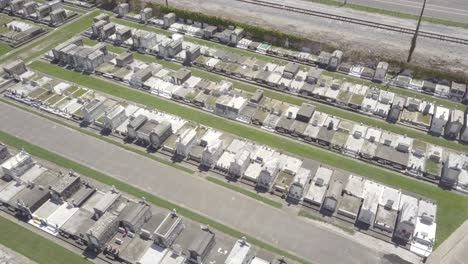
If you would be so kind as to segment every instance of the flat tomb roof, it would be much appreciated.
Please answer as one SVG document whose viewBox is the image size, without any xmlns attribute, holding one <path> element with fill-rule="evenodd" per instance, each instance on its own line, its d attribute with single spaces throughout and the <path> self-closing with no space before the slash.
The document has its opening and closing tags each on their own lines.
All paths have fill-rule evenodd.
<svg viewBox="0 0 468 264">
<path fill-rule="evenodd" d="M 351 195 L 349 195 L 345 193 L 342 198 L 338 211 L 338 213 L 356 220 L 359 211 L 362 201 L 361 199 Z"/>
<path fill-rule="evenodd" d="M 139 259 L 137 263 L 142 264 L 151 264 L 160 263 L 161 261 L 169 250 L 169 249 L 161 247 L 156 244 L 152 244 L 146 251 L 143 256 Z"/>
<path fill-rule="evenodd" d="M 181 218 L 176 214 L 172 212 L 168 214 L 160 224 L 156 230 L 155 233 L 162 236 L 167 236 L 167 233 L 171 231 L 175 225 L 177 225 L 181 220 Z"/>
<path fill-rule="evenodd" d="M 61 227 L 61 231 L 62 230 L 67 233 L 73 235 L 78 236 L 81 234 L 85 234 L 96 221 L 92 219 L 93 214 L 90 212 L 81 208 L 79 208 L 79 210 Z"/>
</svg>

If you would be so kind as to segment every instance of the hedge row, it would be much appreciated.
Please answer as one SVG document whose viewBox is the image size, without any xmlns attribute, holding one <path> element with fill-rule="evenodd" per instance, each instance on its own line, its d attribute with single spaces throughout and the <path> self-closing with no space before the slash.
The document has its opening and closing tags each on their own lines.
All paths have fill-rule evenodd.
<svg viewBox="0 0 468 264">
<path fill-rule="evenodd" d="M 288 34 L 274 30 L 267 29 L 223 18 L 216 16 L 212 16 L 201 13 L 178 9 L 172 6 L 168 6 L 156 3 L 149 3 L 148 6 L 159 9 L 163 14 L 171 13 L 175 13 L 177 17 L 210 24 L 223 28 L 227 28 L 229 26 L 234 26 L 243 28 L 249 37 L 256 41 L 265 41 L 278 46 L 288 46 L 297 47 L 304 39 L 296 35 Z M 287 39 L 289 45 L 285 45 Z"/>
<path fill-rule="evenodd" d="M 311 43 L 315 43 L 319 45 L 319 49 L 328 50 L 336 49 L 338 47 L 333 47 L 329 45 L 315 42 L 309 39 L 304 38 L 300 36 L 285 33 L 252 25 L 246 24 L 217 16 L 213 16 L 197 12 L 179 9 L 178 8 L 157 3 L 148 3 L 147 6 L 155 9 L 155 13 L 161 13 L 165 14 L 170 13 L 175 13 L 178 18 L 188 19 L 199 22 L 207 23 L 212 25 L 216 25 L 221 28 L 226 28 L 229 26 L 234 26 L 243 28 L 249 38 L 256 41 L 267 42 L 277 46 L 299 49 L 306 46 L 310 46 Z M 401 69 L 408 69 L 412 70 L 416 78 L 426 79 L 435 77 L 439 79 L 448 79 L 460 82 L 467 83 L 468 81 L 468 77 L 462 72 L 455 72 L 417 66 L 413 64 L 407 64 L 407 63 L 387 58 L 380 58 L 388 62 L 396 73 Z M 376 62 L 381 59 L 376 57 L 372 57 Z M 138 2 L 139 0 L 130 0 L 130 2 L 134 1 Z"/>
</svg>

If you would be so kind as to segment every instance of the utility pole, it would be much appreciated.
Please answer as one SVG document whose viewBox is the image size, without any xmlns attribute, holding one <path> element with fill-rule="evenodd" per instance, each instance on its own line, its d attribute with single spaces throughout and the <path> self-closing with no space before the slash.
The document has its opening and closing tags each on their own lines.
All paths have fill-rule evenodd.
<svg viewBox="0 0 468 264">
<path fill-rule="evenodd" d="M 416 43 L 418 35 L 421 22 L 424 12 L 426 4 L 426 0 L 424 0 L 422 8 L 420 14 L 415 32 L 411 41 L 411 44 L 407 60 L 407 64 L 408 63 L 411 61 L 412 55 L 416 46 Z"/>
</svg>

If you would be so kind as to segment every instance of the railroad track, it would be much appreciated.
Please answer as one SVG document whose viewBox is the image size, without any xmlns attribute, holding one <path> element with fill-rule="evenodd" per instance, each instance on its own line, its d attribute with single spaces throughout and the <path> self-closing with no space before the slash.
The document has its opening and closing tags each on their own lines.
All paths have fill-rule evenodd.
<svg viewBox="0 0 468 264">
<path fill-rule="evenodd" d="M 380 29 L 406 34 L 413 35 L 416 30 L 408 28 L 390 25 L 374 22 L 359 19 L 316 11 L 308 9 L 300 8 L 292 6 L 279 4 L 261 0 L 236 0 L 234 1 L 243 2 L 249 4 L 273 8 L 292 12 L 330 19 L 337 21 L 370 27 Z M 464 45 L 468 45 L 468 39 L 459 38 L 440 34 L 422 31 L 419 31 L 418 36 L 437 40 L 460 44 Z"/>
</svg>

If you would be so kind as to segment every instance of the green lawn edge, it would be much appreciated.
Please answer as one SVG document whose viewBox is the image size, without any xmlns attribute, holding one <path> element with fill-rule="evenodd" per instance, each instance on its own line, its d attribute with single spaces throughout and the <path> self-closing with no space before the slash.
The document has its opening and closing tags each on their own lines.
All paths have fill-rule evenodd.
<svg viewBox="0 0 468 264">
<path fill-rule="evenodd" d="M 420 99 L 427 101 L 434 102 L 444 107 L 455 108 L 459 110 L 465 110 L 466 105 L 456 102 L 410 90 L 379 84 L 358 78 L 346 75 L 341 73 L 325 71 L 324 74 L 339 79 L 343 79 L 349 82 L 362 84 L 384 90 L 390 91 L 395 93 Z M 261 60 L 265 60 L 271 62 L 279 63 L 284 65 L 290 62 L 290 61 L 283 59 L 239 49 L 206 40 L 185 35 L 184 38 L 194 43 L 228 51 L 249 57 L 255 57 Z M 111 19 L 116 23 L 135 28 L 142 29 L 165 35 L 171 35 L 175 33 L 154 27 L 150 27 L 130 21 L 117 18 Z M 311 66 L 299 63 L 304 68 L 309 69 Z M 145 56 L 140 54 L 139 54 L 141 56 Z"/>
<path fill-rule="evenodd" d="M 429 95 L 423 93 L 410 90 L 382 84 L 378 84 L 368 80 L 365 80 L 360 78 L 342 74 L 343 73 L 324 71 L 323 74 L 327 76 L 330 76 L 336 79 L 339 79 L 353 83 L 360 84 L 377 88 L 381 90 L 389 91 L 397 94 L 415 98 L 426 101 L 432 102 L 436 104 L 444 107 L 457 109 L 463 111 L 465 110 L 467 106 L 461 103 L 438 97 Z"/>
<path fill-rule="evenodd" d="M 14 251 L 38 263 L 59 264 L 67 263 L 68 264 L 88 264 L 93 262 L 86 260 L 84 256 L 81 256 L 61 246 L 53 241 L 49 240 L 2 216 L 0 216 L 0 228 L 1 232 L 0 239 L 0 243 Z M 38 229 L 39 233 L 43 231 Z M 51 256 L 51 252 L 53 252 L 53 256 Z"/>
<path fill-rule="evenodd" d="M 468 152 L 468 145 L 461 144 L 455 141 L 451 141 L 441 137 L 435 137 L 421 131 L 420 131 L 402 126 L 397 126 L 375 118 L 368 117 L 364 115 L 329 106 L 298 97 L 256 86 L 201 70 L 197 68 L 191 67 L 190 69 L 195 76 L 218 82 L 222 80 L 227 80 L 233 83 L 234 87 L 247 92 L 252 93 L 259 89 L 263 90 L 265 96 L 299 106 L 303 103 L 307 103 L 315 105 L 317 110 L 325 113 L 369 126 L 383 129 L 384 130 L 402 135 L 404 135 L 436 145 L 458 151 Z M 135 58 L 139 60 L 151 63 L 159 63 L 164 67 L 173 70 L 177 70 L 184 67 L 180 64 L 166 61 L 138 53 L 134 53 Z M 108 47 L 112 48 L 112 52 L 121 53 L 125 51 L 125 49 L 111 45 Z M 89 44 L 97 43 L 97 41 L 86 39 Z"/>
<path fill-rule="evenodd" d="M 394 187 L 403 189 L 436 201 L 438 205 L 437 217 L 438 227 L 436 239 L 436 245 L 440 244 L 468 218 L 468 198 L 442 189 L 418 180 L 409 178 L 376 166 L 357 161 L 353 159 L 307 145 L 253 128 L 210 114 L 198 111 L 191 111 L 186 107 L 173 102 L 158 98 L 137 90 L 132 90 L 120 85 L 108 82 L 95 77 L 88 76 L 39 61 L 31 63 L 31 67 L 44 73 L 73 82 L 110 95 L 173 114 L 198 123 L 276 148 L 335 167 L 343 169 L 351 173 L 358 174 Z"/>
<path fill-rule="evenodd" d="M 217 82 L 224 80 L 232 82 L 235 88 L 245 91 L 249 93 L 253 93 L 258 89 L 263 90 L 266 97 L 282 101 L 299 106 L 304 103 L 314 104 L 317 110 L 335 116 L 349 120 L 357 123 L 361 123 L 373 127 L 380 128 L 384 130 L 406 136 L 439 146 L 458 151 L 468 152 L 468 145 L 462 144 L 456 141 L 451 141 L 441 137 L 436 137 L 424 132 L 401 125 L 394 125 L 381 120 L 335 107 L 319 103 L 284 93 L 275 91 L 218 75 L 191 66 L 190 69 L 195 76 Z M 185 67 L 177 63 L 165 61 L 146 55 L 134 53 L 134 57 L 139 60 L 151 63 L 159 63 L 164 67 L 173 70 L 177 70 Z M 112 52 L 121 53 L 126 49 L 109 45 Z M 86 42 L 92 45 L 98 42 L 86 38 Z M 365 85 L 370 85 L 366 80 L 356 80 Z M 345 78 L 341 76 L 337 78 Z"/>
<path fill-rule="evenodd" d="M 9 45 L 5 43 L 1 42 L 0 43 L 0 56 L 1 56 L 11 51 L 12 50 L 14 49 Z"/>
<path fill-rule="evenodd" d="M 98 15 L 102 11 L 98 10 L 94 10 L 94 11 L 76 18 L 68 23 L 64 26 L 34 41 L 15 50 L 3 58 L 0 59 L 0 63 L 3 63 L 7 61 L 16 59 L 21 58 L 25 61 L 30 60 L 50 50 L 52 46 L 55 46 L 66 41 L 75 36 L 86 29 L 90 27 L 94 17 Z M 21 56 L 28 50 L 33 50 L 32 54 L 25 57 Z M 53 45 L 49 45 L 48 41 L 53 41 Z"/>
<path fill-rule="evenodd" d="M 303 264 L 310 264 L 310 262 L 284 250 L 282 250 L 242 232 L 218 222 L 200 214 L 180 206 L 137 188 L 98 171 L 71 160 L 65 158 L 59 155 L 4 132 L 0 130 L 0 141 L 8 145 L 18 149 L 23 149 L 33 156 L 43 159 L 62 167 L 71 169 L 78 173 L 94 179 L 110 186 L 114 186 L 120 190 L 136 197 L 144 197 L 149 202 L 157 206 L 171 210 L 176 209 L 178 213 L 197 222 L 210 225 L 211 227 L 231 236 L 237 238 L 246 237 L 249 242 L 259 247 L 271 252 L 285 257 Z"/>
</svg>

